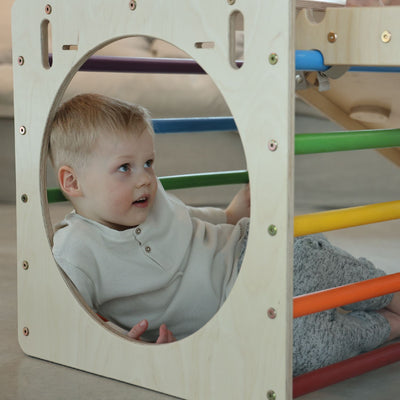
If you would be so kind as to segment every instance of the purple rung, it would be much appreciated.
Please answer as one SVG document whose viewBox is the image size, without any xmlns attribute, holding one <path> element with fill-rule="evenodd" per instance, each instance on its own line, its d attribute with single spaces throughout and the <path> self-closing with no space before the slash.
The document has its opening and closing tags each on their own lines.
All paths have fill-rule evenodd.
<svg viewBox="0 0 400 400">
<path fill-rule="evenodd" d="M 93 56 L 84 63 L 79 71 L 111 72 L 128 73 L 152 73 L 175 74 L 205 74 L 205 72 L 193 59 L 167 58 L 137 58 L 119 57 Z"/>
<path fill-rule="evenodd" d="M 79 71 L 107 72 L 132 73 L 151 73 L 174 74 L 206 74 L 206 73 L 195 60 L 178 58 L 137 58 L 119 57 L 93 56 L 84 63 Z M 239 66 L 243 63 L 238 60 L 237 65 Z"/>
</svg>

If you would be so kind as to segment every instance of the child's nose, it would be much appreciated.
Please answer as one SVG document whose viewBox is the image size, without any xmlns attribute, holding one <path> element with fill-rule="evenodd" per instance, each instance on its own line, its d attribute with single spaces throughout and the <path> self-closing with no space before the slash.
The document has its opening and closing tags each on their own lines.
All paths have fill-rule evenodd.
<svg viewBox="0 0 400 400">
<path fill-rule="evenodd" d="M 147 172 L 146 170 L 142 170 L 138 176 L 137 178 L 136 185 L 137 188 L 141 188 L 140 187 L 149 185 L 151 181 L 150 176 Z"/>
</svg>

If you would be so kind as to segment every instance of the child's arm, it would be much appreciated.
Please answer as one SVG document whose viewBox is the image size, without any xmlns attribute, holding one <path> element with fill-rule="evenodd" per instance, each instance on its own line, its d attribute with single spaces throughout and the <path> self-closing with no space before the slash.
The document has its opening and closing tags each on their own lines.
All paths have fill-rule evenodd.
<svg viewBox="0 0 400 400">
<path fill-rule="evenodd" d="M 250 196 L 249 185 L 247 184 L 237 193 L 225 211 L 219 208 L 211 207 L 194 207 L 186 206 L 191 216 L 216 225 L 226 223 L 234 225 L 242 218 L 250 216 Z"/>
<path fill-rule="evenodd" d="M 250 217 L 250 191 L 249 184 L 247 184 L 237 193 L 225 211 L 227 223 L 235 225 L 240 219 L 246 217 Z"/>
<path fill-rule="evenodd" d="M 226 223 L 226 216 L 224 210 L 216 207 L 194 207 L 185 205 L 187 208 L 191 217 L 194 217 L 206 222 L 208 222 L 215 225 L 222 224 Z"/>
<path fill-rule="evenodd" d="M 147 320 L 143 320 L 137 324 L 129 331 L 127 335 L 131 338 L 137 340 L 141 340 L 140 338 L 146 331 L 148 327 L 148 322 Z M 176 340 L 171 331 L 167 328 L 166 324 L 162 324 L 159 329 L 159 336 L 156 342 L 155 341 L 156 344 L 169 343 L 176 341 Z"/>
</svg>

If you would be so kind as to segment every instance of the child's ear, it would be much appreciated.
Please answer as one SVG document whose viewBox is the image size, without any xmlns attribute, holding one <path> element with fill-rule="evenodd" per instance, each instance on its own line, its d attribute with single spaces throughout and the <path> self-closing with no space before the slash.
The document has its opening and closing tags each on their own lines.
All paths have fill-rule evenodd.
<svg viewBox="0 0 400 400">
<path fill-rule="evenodd" d="M 61 166 L 58 171 L 58 180 L 62 191 L 70 197 L 78 197 L 82 195 L 78 179 L 74 169 L 68 166 Z"/>
</svg>

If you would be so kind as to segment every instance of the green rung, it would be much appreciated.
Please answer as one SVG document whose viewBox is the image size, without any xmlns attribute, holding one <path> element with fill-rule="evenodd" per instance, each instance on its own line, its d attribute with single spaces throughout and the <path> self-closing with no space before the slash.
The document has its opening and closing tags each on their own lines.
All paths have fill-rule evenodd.
<svg viewBox="0 0 400 400">
<path fill-rule="evenodd" d="M 400 129 L 393 129 L 389 130 L 375 130 L 355 131 L 333 132 L 327 133 L 297 134 L 295 137 L 295 154 L 298 155 L 355 150 L 400 147 Z M 224 172 L 182 175 L 163 177 L 160 180 L 166 190 L 210 186 L 248 183 L 248 175 L 247 171 L 230 171 Z M 47 192 L 49 203 L 65 201 L 66 199 L 59 188 L 50 188 Z"/>
<path fill-rule="evenodd" d="M 234 171 L 194 174 L 161 177 L 160 180 L 165 190 L 169 190 L 178 189 L 211 186 L 227 185 L 232 184 L 242 184 L 248 182 L 248 173 L 244 169 L 239 171 Z M 48 202 L 51 203 L 65 201 L 67 200 L 59 188 L 50 188 L 47 190 Z"/>
<path fill-rule="evenodd" d="M 392 129 L 390 130 L 374 130 L 350 131 L 323 133 L 315 133 L 297 134 L 295 138 L 295 154 L 298 155 L 331 152 L 381 148 L 400 147 L 400 129 Z"/>
</svg>

